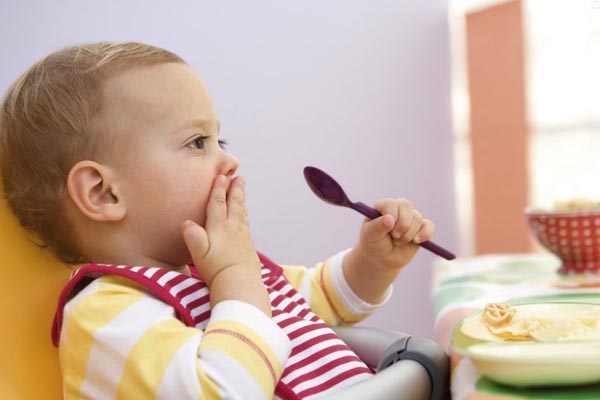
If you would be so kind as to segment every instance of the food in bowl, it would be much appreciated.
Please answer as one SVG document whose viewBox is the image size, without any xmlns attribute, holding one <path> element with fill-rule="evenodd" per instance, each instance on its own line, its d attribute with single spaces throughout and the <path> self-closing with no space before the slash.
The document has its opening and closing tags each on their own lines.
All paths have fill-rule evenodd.
<svg viewBox="0 0 600 400">
<path fill-rule="evenodd" d="M 564 201 L 559 201 L 555 202 L 554 207 L 554 211 L 576 211 L 597 209 L 600 208 L 600 202 L 588 199 L 580 198 L 575 198 L 570 200 Z"/>
<path fill-rule="evenodd" d="M 567 202 L 556 203 L 554 209 L 550 210 L 534 209 L 526 209 L 525 214 L 534 236 L 542 246 L 560 258 L 563 263 L 557 272 L 564 274 L 600 274 L 600 207 L 598 202 L 581 199 L 575 199 Z"/>
</svg>

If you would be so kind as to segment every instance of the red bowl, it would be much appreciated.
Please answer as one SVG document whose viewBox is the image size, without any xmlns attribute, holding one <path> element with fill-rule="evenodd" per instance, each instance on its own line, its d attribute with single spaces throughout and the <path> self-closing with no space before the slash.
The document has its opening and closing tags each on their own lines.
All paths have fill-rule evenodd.
<svg viewBox="0 0 600 400">
<path fill-rule="evenodd" d="M 536 239 L 548 250 L 560 258 L 563 263 L 557 272 L 564 274 L 573 274 L 600 273 L 600 208 L 591 210 L 571 211 L 535 211 L 529 210 L 525 211 L 526 218 Z"/>
</svg>

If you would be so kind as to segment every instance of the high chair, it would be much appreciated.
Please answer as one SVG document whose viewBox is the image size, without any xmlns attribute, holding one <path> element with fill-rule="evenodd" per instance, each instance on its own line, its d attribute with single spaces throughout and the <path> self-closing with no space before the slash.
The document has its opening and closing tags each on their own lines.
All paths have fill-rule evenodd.
<svg viewBox="0 0 600 400">
<path fill-rule="evenodd" d="M 0 200 L 0 248 L 2 272 L 0 283 L 0 309 L 3 320 L 0 330 L 0 342 L 2 346 L 0 353 L 0 399 L 62 399 L 61 379 L 58 362 L 58 352 L 51 344 L 50 329 L 59 293 L 72 271 L 32 243 L 11 212 L 4 200 Z M 446 399 L 448 395 L 448 358 L 440 346 L 432 341 L 397 332 L 361 327 L 342 327 L 335 330 L 367 364 L 379 372 L 371 378 L 332 397 L 340 400 L 351 399 Z"/>
</svg>

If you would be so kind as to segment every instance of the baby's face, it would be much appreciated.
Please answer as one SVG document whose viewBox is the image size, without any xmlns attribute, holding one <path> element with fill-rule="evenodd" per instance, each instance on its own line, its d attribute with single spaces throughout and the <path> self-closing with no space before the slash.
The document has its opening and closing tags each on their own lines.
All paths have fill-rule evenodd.
<svg viewBox="0 0 600 400">
<path fill-rule="evenodd" d="M 238 167 L 238 160 L 220 147 L 218 139 L 219 126 L 211 98 L 202 80 L 192 68 L 182 63 L 169 63 L 148 67 L 137 68 L 118 75 L 107 82 L 100 126 L 104 134 L 109 134 L 110 147 L 105 160 L 98 160 L 109 165 L 113 171 L 128 211 L 122 225 L 123 234 L 132 250 L 160 263 L 176 266 L 191 262 L 181 234 L 181 224 L 188 218 L 204 226 L 207 200 L 214 180 L 218 174 L 233 175 Z"/>
</svg>

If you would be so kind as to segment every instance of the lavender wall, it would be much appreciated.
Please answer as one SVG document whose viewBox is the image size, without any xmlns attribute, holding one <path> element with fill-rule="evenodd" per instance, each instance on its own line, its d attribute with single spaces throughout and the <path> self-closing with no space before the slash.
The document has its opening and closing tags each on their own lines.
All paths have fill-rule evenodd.
<svg viewBox="0 0 600 400">
<path fill-rule="evenodd" d="M 436 241 L 452 249 L 457 246 L 453 193 L 453 141 L 450 118 L 449 51 L 446 0 L 369 1 L 347 0 L 294 2 L 262 1 L 196 2 L 100 1 L 1 1 L 0 6 L 0 89 L 3 93 L 14 78 L 31 63 L 51 50 L 75 43 L 99 40 L 138 40 L 169 48 L 187 59 L 204 77 L 213 94 L 222 125 L 222 136 L 231 141 L 230 149 L 242 159 L 240 172 L 248 181 L 248 204 L 256 246 L 279 262 L 310 264 L 355 243 L 362 217 L 350 211 L 325 205 L 314 197 L 303 180 L 302 169 L 306 164 L 322 167 L 345 185 L 352 198 L 371 203 L 382 197 L 409 197 L 425 215 L 437 222 Z M 394 298 L 382 311 L 367 320 L 368 324 L 432 337 L 432 317 L 430 293 L 430 264 L 435 258 L 422 250 L 398 279 Z"/>
</svg>

